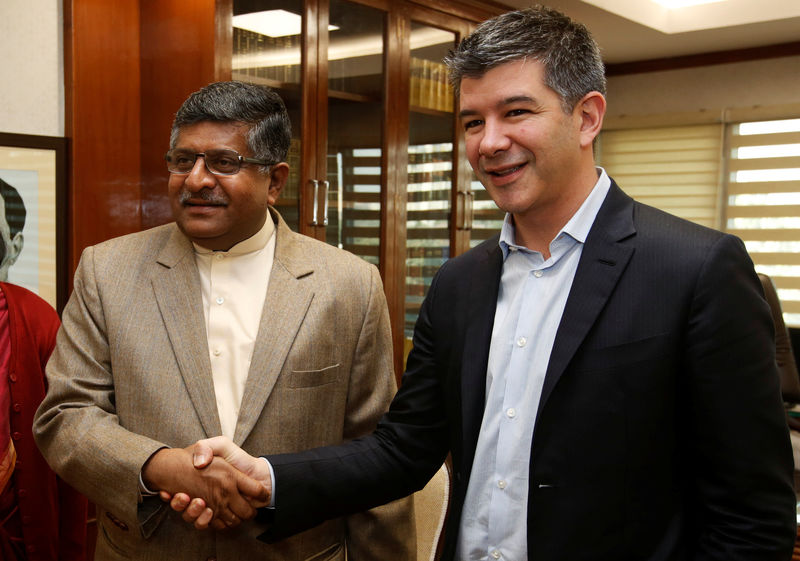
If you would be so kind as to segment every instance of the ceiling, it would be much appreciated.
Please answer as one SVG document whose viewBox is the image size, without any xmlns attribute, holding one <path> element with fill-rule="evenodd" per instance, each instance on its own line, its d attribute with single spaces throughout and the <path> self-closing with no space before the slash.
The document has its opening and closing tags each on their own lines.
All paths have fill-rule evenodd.
<svg viewBox="0 0 800 561">
<path fill-rule="evenodd" d="M 669 10 L 652 0 L 540 0 L 544 4 L 562 11 L 574 19 L 586 24 L 601 47 L 606 65 L 744 49 L 797 42 L 798 48 L 792 51 L 800 53 L 800 0 L 724 0 L 705 5 Z M 500 0 L 511 8 L 523 8 L 536 4 L 536 0 Z M 659 31 L 655 27 L 672 32 Z"/>
</svg>

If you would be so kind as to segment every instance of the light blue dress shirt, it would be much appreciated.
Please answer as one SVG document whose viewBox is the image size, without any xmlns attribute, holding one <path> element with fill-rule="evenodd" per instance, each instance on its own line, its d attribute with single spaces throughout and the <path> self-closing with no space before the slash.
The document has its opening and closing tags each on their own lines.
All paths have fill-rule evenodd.
<svg viewBox="0 0 800 561">
<path fill-rule="evenodd" d="M 510 215 L 506 215 L 499 242 L 504 258 L 488 362 L 485 409 L 461 520 L 456 557 L 459 561 L 497 560 L 522 561 L 527 559 L 527 510 L 529 465 L 534 425 L 552 347 L 586 238 L 610 187 L 610 181 L 603 168 L 598 168 L 599 179 L 585 201 L 550 244 L 550 259 L 544 260 L 541 253 L 515 244 L 514 226 Z"/>
</svg>

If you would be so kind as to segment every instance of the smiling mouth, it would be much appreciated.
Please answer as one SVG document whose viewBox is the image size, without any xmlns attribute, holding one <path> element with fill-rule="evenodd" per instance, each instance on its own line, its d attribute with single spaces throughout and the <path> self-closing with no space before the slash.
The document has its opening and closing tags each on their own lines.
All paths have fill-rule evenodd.
<svg viewBox="0 0 800 561">
<path fill-rule="evenodd" d="M 514 173 L 526 165 L 521 163 L 520 165 L 510 168 L 503 170 L 488 171 L 487 173 L 495 177 L 503 177 Z"/>
</svg>

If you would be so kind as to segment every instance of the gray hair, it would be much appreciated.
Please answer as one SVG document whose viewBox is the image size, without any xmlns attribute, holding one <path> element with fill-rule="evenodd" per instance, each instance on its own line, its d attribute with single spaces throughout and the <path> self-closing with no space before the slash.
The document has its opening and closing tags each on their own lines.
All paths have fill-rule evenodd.
<svg viewBox="0 0 800 561">
<path fill-rule="evenodd" d="M 605 95 L 606 83 L 604 68 L 599 48 L 586 27 L 555 10 L 542 6 L 505 13 L 482 23 L 453 50 L 444 59 L 449 69 L 451 82 L 458 94 L 462 78 L 480 78 L 489 70 L 506 63 L 524 59 L 532 59 L 543 63 L 545 84 L 558 94 L 564 111 L 569 113 L 584 95 L 594 90 Z"/>
<path fill-rule="evenodd" d="M 175 148 L 181 127 L 207 121 L 226 123 L 239 122 L 250 126 L 245 139 L 253 157 L 275 163 L 285 161 L 291 141 L 291 125 L 285 105 L 280 96 L 269 87 L 237 81 L 212 83 L 191 94 L 177 111 L 172 127 L 170 139 L 170 147 Z"/>
</svg>

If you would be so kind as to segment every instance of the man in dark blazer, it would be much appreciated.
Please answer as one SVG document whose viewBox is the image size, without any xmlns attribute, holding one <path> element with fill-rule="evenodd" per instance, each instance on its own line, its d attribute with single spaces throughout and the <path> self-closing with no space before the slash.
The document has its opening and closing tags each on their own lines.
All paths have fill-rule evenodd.
<svg viewBox="0 0 800 561">
<path fill-rule="evenodd" d="M 746 250 L 738 238 L 692 224 L 631 200 L 593 161 L 593 146 L 605 113 L 605 77 L 598 49 L 585 27 L 550 9 L 536 8 L 502 15 L 481 25 L 446 59 L 459 94 L 467 157 L 496 204 L 508 213 L 502 234 L 445 263 L 434 279 L 420 313 L 402 387 L 375 433 L 342 446 L 266 458 L 274 471 L 274 509 L 262 514 L 274 520 L 262 539 L 274 540 L 343 513 L 360 510 L 420 489 L 450 452 L 455 476 L 443 559 L 573 560 L 789 559 L 795 535 L 791 450 L 780 397 L 770 313 Z M 219 438 L 196 446 L 205 455 L 213 451 L 268 484 L 267 462 L 250 458 Z M 173 508 L 186 508 L 188 496 L 176 495 Z M 191 522 L 198 512 L 194 504 L 183 515 Z"/>
</svg>

